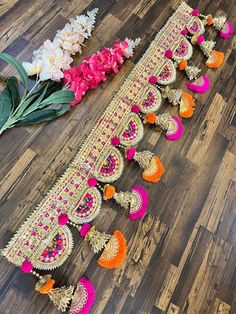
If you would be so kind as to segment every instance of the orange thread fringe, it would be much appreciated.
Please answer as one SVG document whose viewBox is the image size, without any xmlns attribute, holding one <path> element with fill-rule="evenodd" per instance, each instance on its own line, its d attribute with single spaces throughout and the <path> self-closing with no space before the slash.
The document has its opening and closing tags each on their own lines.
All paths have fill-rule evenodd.
<svg viewBox="0 0 236 314">
<path fill-rule="evenodd" d="M 162 175 L 164 174 L 165 170 L 165 169 L 162 163 L 159 158 L 155 155 L 154 155 L 147 168 L 144 170 L 142 175 L 143 179 L 149 182 L 155 183 L 159 181 Z"/>
<path fill-rule="evenodd" d="M 188 118 L 192 117 L 194 110 L 195 106 L 195 102 L 193 97 L 189 94 L 185 92 L 183 92 L 181 96 L 182 99 L 181 100 L 179 111 L 179 116 L 183 118 Z"/>
<path fill-rule="evenodd" d="M 149 124 L 154 124 L 156 120 L 156 117 L 155 113 L 152 112 L 152 113 L 147 114 L 144 120 L 146 122 L 151 123 Z"/>
<path fill-rule="evenodd" d="M 206 66 L 209 68 L 219 68 L 222 64 L 224 60 L 224 53 L 222 52 L 218 52 L 220 51 L 213 50 L 211 55 L 208 60 L 210 61 L 206 61 Z"/>
<path fill-rule="evenodd" d="M 119 230 L 115 230 L 113 233 L 113 237 L 114 235 L 117 239 L 119 244 L 118 251 L 115 256 L 109 259 L 110 260 L 104 259 L 102 258 L 102 254 L 101 256 L 97 261 L 100 266 L 110 269 L 117 268 L 122 264 L 126 256 L 127 247 L 126 244 L 126 240 L 124 236 Z"/>
</svg>

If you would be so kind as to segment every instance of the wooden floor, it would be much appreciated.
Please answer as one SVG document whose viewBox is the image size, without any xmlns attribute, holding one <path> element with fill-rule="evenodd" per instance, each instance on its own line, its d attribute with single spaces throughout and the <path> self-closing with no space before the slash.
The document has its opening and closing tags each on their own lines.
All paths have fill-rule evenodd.
<svg viewBox="0 0 236 314">
<path fill-rule="evenodd" d="M 83 273 L 94 282 L 97 297 L 92 313 L 152 314 L 197 313 L 236 313 L 236 137 L 235 127 L 236 77 L 235 41 L 231 40 L 218 40 L 217 49 L 225 52 L 225 62 L 218 71 L 207 70 L 203 65 L 204 58 L 198 50 L 195 54 L 195 63 L 201 66 L 210 78 L 212 83 L 211 90 L 203 95 L 197 95 L 196 111 L 192 119 L 183 122 L 185 131 L 183 138 L 177 142 L 169 142 L 159 133 L 150 128 L 146 129 L 145 137 L 139 147 L 152 149 L 162 160 L 167 170 L 161 182 L 155 185 L 142 183 L 149 190 L 151 202 L 148 215 L 141 221 L 134 222 L 128 221 L 123 211 L 112 202 L 104 208 L 96 223 L 100 229 L 111 232 L 118 227 L 128 238 L 128 257 L 123 267 L 115 271 L 104 270 L 96 264 L 96 258 L 88 246 L 75 235 L 75 248 L 69 260 L 53 274 L 59 284 L 74 284 Z M 54 37 L 56 30 L 62 28 L 68 18 L 95 7 L 99 7 L 98 22 L 92 38 L 87 41 L 83 56 L 91 54 L 103 46 L 110 46 L 115 39 L 140 36 L 142 40 L 132 60 L 127 61 L 120 73 L 94 91 L 89 92 L 80 105 L 68 114 L 55 121 L 37 126 L 15 128 L 0 136 L 0 209 L 1 213 L 0 238 L 1 249 L 66 168 L 98 118 L 135 63 L 142 55 L 159 28 L 163 26 L 177 1 L 153 0 L 39 0 L 3 0 L 0 6 L 1 17 L 0 24 L 1 35 L 0 50 L 5 51 L 24 61 L 30 60 L 33 50 L 40 46 L 45 39 Z M 30 314 L 59 313 L 47 298 L 34 292 L 35 279 L 31 276 L 22 274 L 20 270 L 1 258 L 0 295 L 0 314 Z M 201 12 L 218 14 L 226 11 L 230 16 L 232 22 L 236 18 L 236 0 L 193 1 L 189 4 L 198 7 Z M 139 168 L 131 164 L 117 185 L 121 191 L 135 182 L 141 182 Z M 1 63 L 0 71 L 8 75 L 13 71 Z M 185 78 L 180 74 L 176 86 L 184 86 Z M 208 36 L 214 39 L 216 32 L 209 31 Z M 168 105 L 168 111 L 174 113 L 176 109 Z M 167 104 L 163 104 L 162 112 L 167 109 Z"/>
</svg>

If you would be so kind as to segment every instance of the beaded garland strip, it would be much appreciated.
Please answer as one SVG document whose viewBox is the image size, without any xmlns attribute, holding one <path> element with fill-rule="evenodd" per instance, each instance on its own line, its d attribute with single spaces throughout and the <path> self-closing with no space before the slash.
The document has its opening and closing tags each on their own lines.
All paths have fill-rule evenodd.
<svg viewBox="0 0 236 314">
<path fill-rule="evenodd" d="M 170 60 L 164 59 L 164 54 L 167 49 L 178 50 L 178 42 L 181 50 L 182 42 L 181 32 L 192 18 L 191 14 L 192 10 L 186 3 L 182 3 L 160 31 L 143 56 L 134 68 L 116 95 L 110 103 L 65 173 L 58 181 L 32 214 L 27 219 L 2 251 L 2 255 L 9 261 L 18 266 L 27 258 L 32 261 L 34 267 L 41 269 L 52 269 L 60 266 L 70 254 L 73 244 L 71 233 L 68 227 L 58 225 L 58 216 L 62 213 L 67 213 L 71 221 L 82 224 L 95 218 L 101 207 L 101 197 L 95 188 L 87 186 L 87 178 L 95 175 L 97 179 L 103 182 L 111 182 L 118 179 L 123 169 L 123 160 L 118 150 L 111 146 L 111 138 L 118 135 L 124 143 L 136 143 L 142 139 L 143 130 L 139 122 L 132 114 L 130 104 L 138 103 L 144 106 L 158 106 L 158 95 L 147 83 L 150 76 L 154 74 L 164 80 L 171 81 L 175 80 L 175 71 Z M 157 103 L 152 105 L 156 96 Z"/>
</svg>

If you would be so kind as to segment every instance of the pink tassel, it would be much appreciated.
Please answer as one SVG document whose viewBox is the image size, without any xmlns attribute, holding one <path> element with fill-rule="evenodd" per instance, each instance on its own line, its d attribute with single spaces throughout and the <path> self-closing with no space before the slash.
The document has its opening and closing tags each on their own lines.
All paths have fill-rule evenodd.
<svg viewBox="0 0 236 314">
<path fill-rule="evenodd" d="M 134 213 L 130 213 L 128 214 L 128 218 L 131 220 L 136 220 L 141 218 L 146 214 L 147 210 L 147 208 L 143 206 L 143 207 L 140 208 L 138 212 Z"/>
<path fill-rule="evenodd" d="M 72 299 L 72 303 L 69 311 L 68 314 L 88 314 L 91 308 L 95 301 L 95 289 L 91 281 L 90 281 L 84 277 L 82 277 L 79 281 L 77 287 L 77 288 L 74 294 L 74 298 Z"/>
<path fill-rule="evenodd" d="M 189 90 L 195 91 L 195 92 L 199 93 L 203 93 L 207 91 L 210 87 L 210 81 L 208 77 L 206 76 L 201 76 L 200 78 L 195 81 L 191 83 L 192 82 L 190 82 L 186 84 Z"/>
<path fill-rule="evenodd" d="M 85 237 L 88 232 L 91 228 L 91 225 L 89 223 L 85 223 L 85 225 L 84 223 L 80 231 L 80 235 L 81 237 Z"/>
<path fill-rule="evenodd" d="M 148 192 L 140 186 L 139 185 L 135 185 L 132 189 L 132 192 L 136 199 L 134 206 L 133 207 L 131 203 L 130 214 L 129 212 L 128 217 L 130 220 L 134 220 L 142 218 L 146 213 L 147 211 L 147 207 L 149 203 L 149 201 Z"/>
<path fill-rule="evenodd" d="M 176 116 L 172 116 L 172 118 L 176 124 L 177 129 L 176 130 L 173 134 L 173 130 L 168 131 L 165 136 L 169 140 L 177 140 L 182 136 L 183 132 L 183 126 L 181 120 Z"/>
<path fill-rule="evenodd" d="M 220 37 L 224 39 L 230 38 L 232 35 L 234 31 L 233 28 L 232 24 L 227 20 L 224 25 L 221 31 L 220 32 Z"/>
</svg>

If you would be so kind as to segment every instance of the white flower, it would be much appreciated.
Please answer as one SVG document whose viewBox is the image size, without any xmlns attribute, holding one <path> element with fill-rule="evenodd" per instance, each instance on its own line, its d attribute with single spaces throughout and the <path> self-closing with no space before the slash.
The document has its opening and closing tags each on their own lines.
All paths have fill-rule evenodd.
<svg viewBox="0 0 236 314">
<path fill-rule="evenodd" d="M 23 65 L 28 75 L 31 76 L 36 74 L 39 75 L 40 80 L 43 81 L 50 79 L 54 81 L 60 81 L 64 76 L 63 71 L 70 68 L 70 64 L 74 61 L 71 56 L 78 52 L 81 53 L 82 51 L 81 46 L 85 38 L 91 36 L 91 32 L 94 27 L 95 19 L 98 9 L 96 9 L 87 12 L 87 15 L 83 15 L 77 16 L 73 19 L 70 19 L 70 23 L 67 23 L 62 30 L 58 30 L 56 35 L 53 41 L 47 40 L 44 43 L 41 47 L 33 52 L 32 63 L 28 62 L 23 62 Z"/>
<path fill-rule="evenodd" d="M 64 77 L 63 70 L 70 68 L 70 64 L 71 64 L 73 60 L 68 52 L 62 49 L 59 44 L 54 43 L 49 40 L 46 40 L 43 45 L 39 49 L 34 52 L 33 63 L 23 63 L 23 65 L 29 75 L 39 74 L 40 81 L 44 81 L 50 79 L 54 81 L 60 81 Z"/>
<path fill-rule="evenodd" d="M 83 36 L 79 33 L 74 31 L 71 25 L 68 22 L 62 30 L 58 30 L 53 42 L 53 43 L 58 44 L 65 50 L 71 54 L 73 55 L 78 52 L 82 53 L 81 44 L 82 44 L 84 40 L 84 36 Z"/>
<path fill-rule="evenodd" d="M 79 33 L 85 38 L 89 38 L 87 37 L 91 36 L 91 33 L 94 28 L 95 21 L 96 19 L 96 15 L 98 11 L 98 9 L 96 8 L 91 11 L 89 11 L 87 12 L 87 16 L 85 15 L 80 15 L 70 19 L 69 20 L 74 31 Z"/>
<path fill-rule="evenodd" d="M 127 38 L 124 40 L 128 43 L 128 47 L 125 50 L 126 54 L 125 52 L 125 57 L 127 57 L 128 58 L 133 56 L 133 51 L 135 47 L 139 45 L 141 39 L 139 38 L 138 38 L 134 40 L 132 40 L 128 38 Z"/>
<path fill-rule="evenodd" d="M 42 61 L 40 60 L 34 60 L 32 63 L 28 62 L 23 62 L 22 64 L 26 71 L 29 76 L 40 74 L 42 70 Z"/>
</svg>

